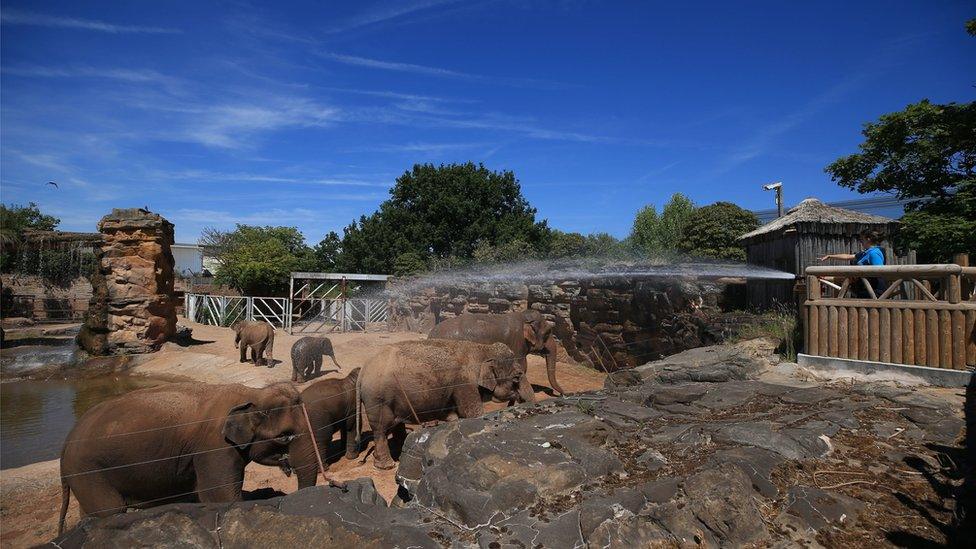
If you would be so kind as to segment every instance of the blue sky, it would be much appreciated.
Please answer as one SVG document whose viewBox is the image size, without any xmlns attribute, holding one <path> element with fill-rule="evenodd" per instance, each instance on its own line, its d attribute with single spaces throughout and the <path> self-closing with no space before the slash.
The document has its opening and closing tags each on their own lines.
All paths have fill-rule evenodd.
<svg viewBox="0 0 976 549">
<path fill-rule="evenodd" d="M 2 11 L 0 94 L 0 197 L 4 203 L 33 201 L 61 218 L 64 230 L 90 230 L 111 207 L 148 207 L 175 222 L 178 241 L 194 241 L 203 226 L 232 227 L 234 223 L 296 225 L 312 243 L 376 208 L 397 176 L 415 163 L 473 161 L 516 172 L 528 199 L 555 228 L 626 236 L 638 207 L 664 203 L 673 192 L 686 192 L 700 205 L 726 199 L 751 209 L 772 208 L 772 195 L 759 190 L 763 183 L 782 179 L 788 204 L 809 196 L 835 201 L 856 196 L 830 182 L 822 168 L 838 156 L 855 151 L 862 123 L 926 97 L 937 102 L 973 100 L 976 69 L 976 39 L 966 36 L 963 22 L 976 14 L 967 2 L 722 2 L 718 3 L 437 1 L 412 2 L 190 3 L 5 1 Z"/>
</svg>

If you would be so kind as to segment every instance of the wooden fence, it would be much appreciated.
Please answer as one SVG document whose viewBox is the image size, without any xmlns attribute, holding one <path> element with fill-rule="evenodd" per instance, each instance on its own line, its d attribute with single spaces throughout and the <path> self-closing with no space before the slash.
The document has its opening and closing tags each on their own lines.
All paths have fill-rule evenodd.
<svg viewBox="0 0 976 549">
<path fill-rule="evenodd" d="M 803 304 L 804 340 L 806 353 L 810 355 L 955 369 L 967 369 L 976 366 L 976 317 L 976 267 L 965 267 L 955 264 L 937 265 L 849 266 L 811 266 L 806 269 L 807 298 Z M 850 295 L 856 288 L 863 297 L 855 298 Z"/>
</svg>

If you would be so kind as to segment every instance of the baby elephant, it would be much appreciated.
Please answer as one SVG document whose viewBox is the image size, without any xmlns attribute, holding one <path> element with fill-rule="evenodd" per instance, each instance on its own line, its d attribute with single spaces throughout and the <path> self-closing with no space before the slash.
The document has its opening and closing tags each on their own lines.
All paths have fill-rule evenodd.
<svg viewBox="0 0 976 549">
<path fill-rule="evenodd" d="M 293 370 L 292 382 L 304 382 L 308 379 L 320 376 L 324 356 L 329 356 L 338 369 L 329 371 L 337 371 L 341 368 L 336 359 L 332 343 L 328 338 L 320 337 L 303 337 L 294 344 L 291 350 L 291 354 Z"/>
<path fill-rule="evenodd" d="M 328 466 L 328 447 L 336 431 L 340 432 L 340 439 L 347 459 L 354 459 L 358 454 L 356 426 L 356 403 L 355 394 L 360 368 L 355 368 L 345 378 L 320 380 L 310 385 L 301 392 L 301 397 L 306 406 L 319 451 L 326 467 Z M 289 447 L 289 464 L 296 472 L 299 489 L 316 485 L 318 466 L 314 448 L 309 437 L 297 437 Z"/>
<path fill-rule="evenodd" d="M 231 327 L 235 333 L 235 349 L 240 348 L 240 362 L 247 362 L 247 348 L 251 348 L 253 365 L 257 365 L 262 359 L 265 350 L 267 350 L 267 358 L 265 362 L 270 369 L 274 364 L 273 355 L 274 327 L 264 321 L 237 321 Z"/>
</svg>

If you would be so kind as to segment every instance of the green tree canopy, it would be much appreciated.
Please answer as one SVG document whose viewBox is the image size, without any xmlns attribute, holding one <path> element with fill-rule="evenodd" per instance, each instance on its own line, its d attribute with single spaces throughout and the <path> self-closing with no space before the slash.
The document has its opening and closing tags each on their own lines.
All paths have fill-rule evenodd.
<svg viewBox="0 0 976 549">
<path fill-rule="evenodd" d="M 342 241 L 338 234 L 334 231 L 330 231 L 312 250 L 316 271 L 329 272 L 333 272 L 337 271 L 338 262 L 342 251 Z"/>
<path fill-rule="evenodd" d="M 640 210 L 636 216 L 630 238 L 631 243 L 637 252 L 651 255 L 679 249 L 690 217 L 695 208 L 694 203 L 687 197 L 680 193 L 675 193 L 664 207 L 659 217 L 654 204 L 646 206 Z"/>
<path fill-rule="evenodd" d="M 61 223 L 59 219 L 41 212 L 37 204 L 31 202 L 27 206 L 0 204 L 0 270 L 7 272 L 14 270 L 28 272 L 50 278 L 46 269 L 37 265 L 48 266 L 60 272 L 65 260 L 59 250 L 33 250 L 33 253 L 28 253 L 22 249 L 24 232 L 28 230 L 52 231 Z M 42 254 L 51 257 L 41 258 Z"/>
<path fill-rule="evenodd" d="M 689 219 L 682 245 L 683 251 L 695 256 L 745 261 L 745 252 L 737 242 L 738 237 L 758 227 L 759 223 L 757 217 L 751 212 L 729 202 L 717 202 L 711 205 L 695 209 Z"/>
<path fill-rule="evenodd" d="M 940 105 L 924 100 L 900 111 L 883 115 L 877 122 L 866 123 L 863 132 L 864 140 L 859 146 L 860 152 L 838 159 L 824 169 L 839 185 L 864 193 L 887 192 L 910 201 L 901 222 L 900 236 L 904 243 L 915 249 L 929 261 L 948 261 L 954 253 L 976 251 L 976 102 Z"/>
<path fill-rule="evenodd" d="M 405 254 L 414 254 L 404 258 L 418 257 L 425 261 L 448 258 L 471 259 L 477 246 L 497 247 L 519 240 L 537 252 L 543 251 L 548 241 L 549 230 L 545 222 L 535 222 L 536 211 L 522 195 L 519 183 L 511 171 L 494 172 L 479 164 L 466 163 L 435 166 L 430 164 L 416 165 L 397 179 L 390 198 L 382 203 L 378 211 L 345 228 L 340 263 L 346 269 L 361 272 L 392 272 L 397 258 Z"/>
<path fill-rule="evenodd" d="M 258 296 L 273 296 L 286 294 L 290 273 L 294 271 L 316 270 L 315 257 L 311 249 L 307 247 L 301 233 L 294 227 L 263 227 L 238 225 L 235 230 L 226 234 L 222 241 L 222 248 L 218 253 L 220 265 L 216 274 L 217 282 L 239 290 L 243 295 Z"/>
</svg>

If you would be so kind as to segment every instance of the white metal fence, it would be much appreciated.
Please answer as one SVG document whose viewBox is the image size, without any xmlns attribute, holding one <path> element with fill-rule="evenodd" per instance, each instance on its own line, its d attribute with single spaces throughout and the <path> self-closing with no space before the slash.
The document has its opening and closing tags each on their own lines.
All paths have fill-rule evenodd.
<svg viewBox="0 0 976 549">
<path fill-rule="evenodd" d="M 372 326 L 386 323 L 389 314 L 387 301 L 383 299 L 365 298 L 330 299 L 326 298 L 306 299 L 293 299 L 273 297 L 221 296 L 187 293 L 185 297 L 185 315 L 189 320 L 207 325 L 228 326 L 239 320 L 259 320 L 284 329 L 291 333 L 366 331 Z"/>
</svg>

